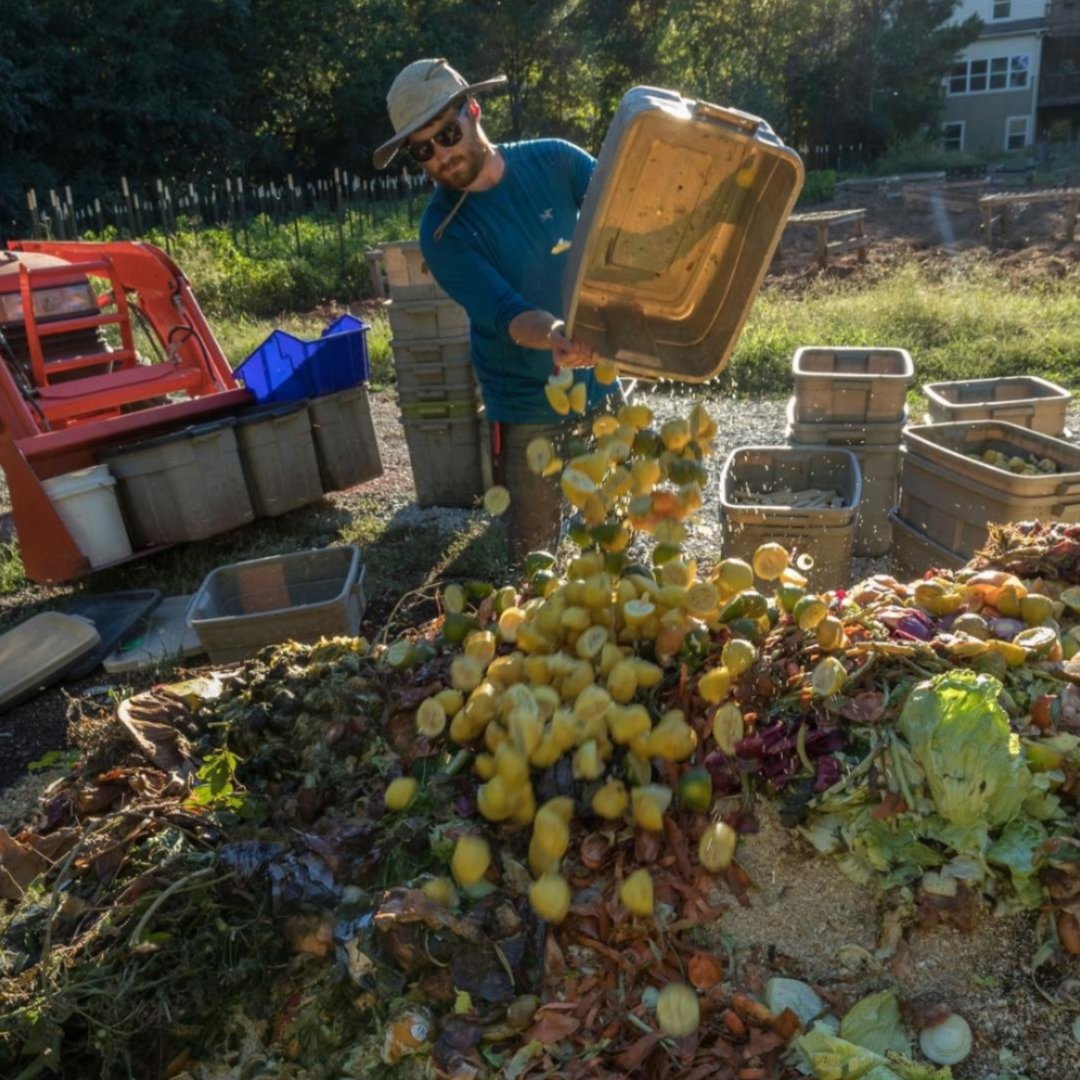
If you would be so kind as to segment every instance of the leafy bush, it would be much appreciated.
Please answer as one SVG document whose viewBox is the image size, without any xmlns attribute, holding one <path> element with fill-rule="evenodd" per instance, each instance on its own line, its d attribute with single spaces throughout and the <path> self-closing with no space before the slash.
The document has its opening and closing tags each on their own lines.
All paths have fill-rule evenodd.
<svg viewBox="0 0 1080 1080">
<path fill-rule="evenodd" d="M 943 149 L 938 142 L 923 138 L 910 140 L 895 145 L 873 164 L 873 172 L 880 176 L 918 172 L 944 171 L 984 164 L 985 159 L 970 153 Z"/>
<path fill-rule="evenodd" d="M 835 170 L 828 169 L 811 171 L 806 174 L 804 186 L 797 201 L 797 207 L 812 205 L 829 201 L 833 198 L 837 175 Z"/>
</svg>

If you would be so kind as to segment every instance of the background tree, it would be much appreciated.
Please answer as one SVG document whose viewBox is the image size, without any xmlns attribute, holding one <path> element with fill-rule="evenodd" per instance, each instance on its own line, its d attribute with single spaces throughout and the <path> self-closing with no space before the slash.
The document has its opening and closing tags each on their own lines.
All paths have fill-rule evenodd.
<svg viewBox="0 0 1080 1080">
<path fill-rule="evenodd" d="M 85 200 L 123 176 L 146 185 L 163 175 L 183 181 L 211 174 L 242 175 L 250 180 L 325 177 L 337 165 L 364 177 L 372 174 L 371 153 L 391 132 L 384 101 L 391 79 L 406 62 L 424 56 L 445 56 L 471 80 L 506 73 L 509 92 L 484 98 L 486 124 L 497 138 L 563 135 L 596 152 L 621 95 L 634 84 L 658 84 L 765 116 L 786 141 L 801 148 L 861 144 L 866 158 L 936 122 L 942 100 L 941 83 L 956 52 L 976 36 L 978 20 L 947 26 L 957 0 L 562 0 L 6 0 L 0 32 L 0 208 L 5 218 L 24 206 L 24 190 L 73 184 Z"/>
</svg>

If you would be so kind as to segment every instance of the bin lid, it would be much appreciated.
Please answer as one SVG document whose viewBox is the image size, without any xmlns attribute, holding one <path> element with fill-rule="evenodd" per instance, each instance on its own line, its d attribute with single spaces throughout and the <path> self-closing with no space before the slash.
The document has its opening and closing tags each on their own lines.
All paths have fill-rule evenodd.
<svg viewBox="0 0 1080 1080">
<path fill-rule="evenodd" d="M 144 440 L 115 447 L 106 448 L 99 452 L 98 457 L 104 461 L 123 455 L 137 453 L 181 441 L 205 436 L 222 429 L 236 425 L 237 421 L 236 417 L 228 416 L 197 425 L 190 425 L 178 430 Z"/>
<path fill-rule="evenodd" d="M 98 668 L 122 638 L 141 620 L 145 620 L 163 599 L 159 589 L 147 588 L 103 594 L 78 596 L 70 604 L 67 613 L 90 621 L 98 631 L 100 642 L 96 647 L 66 670 L 64 674 L 65 682 L 80 679 Z"/>
<path fill-rule="evenodd" d="M 726 365 L 804 180 L 802 160 L 775 135 L 764 120 L 738 110 L 689 99 L 669 90 L 638 86 L 624 95 L 607 134 L 574 232 L 563 277 L 563 305 L 569 333 L 632 375 L 704 382 Z"/>
<path fill-rule="evenodd" d="M 308 401 L 305 397 L 294 401 L 252 406 L 244 409 L 236 414 L 235 419 L 238 426 L 242 426 L 272 419 L 277 419 L 307 408 Z"/>
<path fill-rule="evenodd" d="M 10 708 L 59 680 L 67 669 L 100 644 L 100 635 L 91 622 L 78 616 L 46 611 L 33 616 L 0 637 L 0 712 Z"/>
</svg>

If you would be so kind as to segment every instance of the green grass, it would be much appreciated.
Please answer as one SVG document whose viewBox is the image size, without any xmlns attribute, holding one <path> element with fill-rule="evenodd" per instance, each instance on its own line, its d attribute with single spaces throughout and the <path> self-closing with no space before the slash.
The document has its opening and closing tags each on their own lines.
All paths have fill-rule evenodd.
<svg viewBox="0 0 1080 1080">
<path fill-rule="evenodd" d="M 1080 272 L 1075 269 L 1063 277 L 1024 288 L 984 261 L 963 261 L 934 274 L 912 261 L 882 280 L 867 285 L 856 278 L 840 283 L 824 278 L 798 297 L 767 287 L 757 299 L 726 372 L 717 382 L 718 389 L 748 397 L 775 396 L 791 392 L 791 357 L 800 345 L 870 346 L 904 347 L 910 351 L 916 364 L 917 383 L 1023 374 L 1041 376 L 1074 389 L 1080 388 Z"/>
<path fill-rule="evenodd" d="M 324 328 L 336 316 L 326 316 L 289 314 L 277 319 L 255 317 L 242 314 L 230 315 L 226 314 L 212 320 L 212 328 L 228 360 L 234 368 L 262 344 L 266 337 L 276 329 L 280 329 L 306 340 L 318 338 Z M 372 326 L 366 337 L 371 365 L 371 385 L 375 388 L 385 387 L 393 382 L 393 370 L 389 323 L 385 316 L 378 312 L 364 311 L 361 316 Z"/>
</svg>

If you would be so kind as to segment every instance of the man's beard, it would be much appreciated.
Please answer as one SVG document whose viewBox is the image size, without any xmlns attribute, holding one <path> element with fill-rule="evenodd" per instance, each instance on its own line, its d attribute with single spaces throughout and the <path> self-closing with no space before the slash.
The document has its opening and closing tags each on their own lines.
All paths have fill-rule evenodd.
<svg viewBox="0 0 1080 1080">
<path fill-rule="evenodd" d="M 453 155 L 441 165 L 435 178 L 440 185 L 457 190 L 464 190 L 476 180 L 482 170 L 486 155 L 486 150 L 482 144 L 462 141 L 454 149 Z"/>
</svg>

